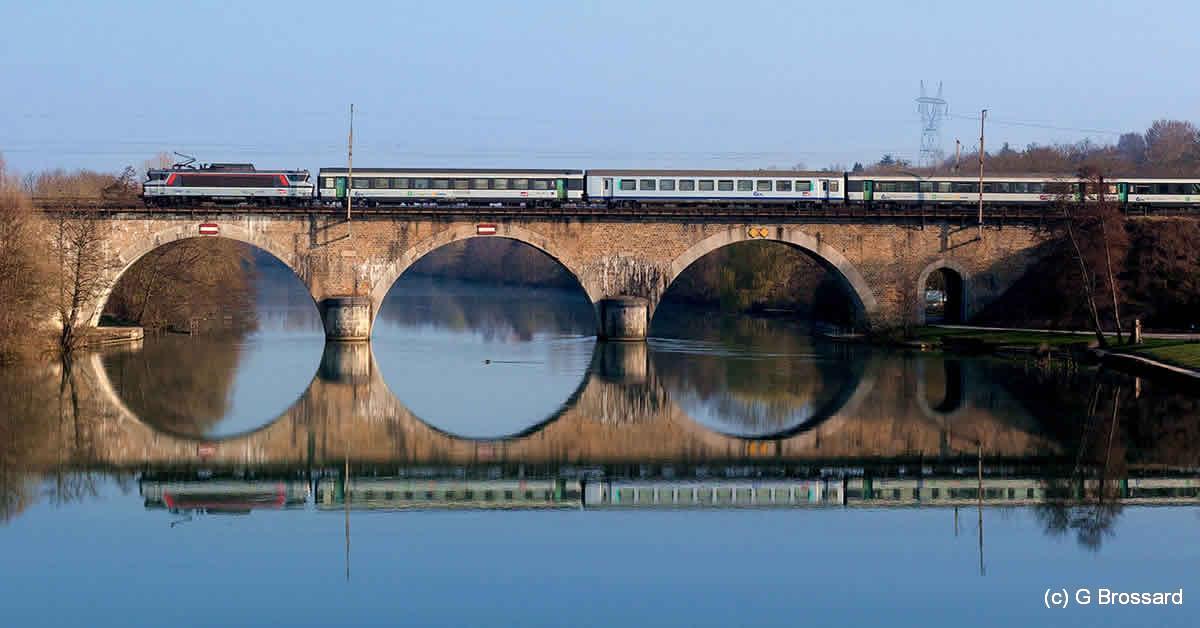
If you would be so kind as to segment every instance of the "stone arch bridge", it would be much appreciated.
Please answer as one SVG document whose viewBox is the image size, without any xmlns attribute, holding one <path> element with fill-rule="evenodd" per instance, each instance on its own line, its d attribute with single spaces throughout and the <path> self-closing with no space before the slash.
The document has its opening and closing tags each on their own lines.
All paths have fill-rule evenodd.
<svg viewBox="0 0 1200 628">
<path fill-rule="evenodd" d="M 111 290 L 122 273 L 153 249 L 184 238 L 225 237 L 246 242 L 274 255 L 293 270 L 309 290 L 324 318 L 327 337 L 333 340 L 366 340 L 386 293 L 405 270 L 424 255 L 453 242 L 474 237 L 508 237 L 538 248 L 562 264 L 577 280 L 596 308 L 602 338 L 643 339 L 658 302 L 671 284 L 691 263 L 722 247 L 747 240 L 777 241 L 796 247 L 841 278 L 858 307 L 862 327 L 877 330 L 924 320 L 923 283 L 932 271 L 946 269 L 962 281 L 961 313 L 969 317 L 1011 286 L 1035 260 L 1049 233 L 1036 223 L 1010 224 L 983 229 L 954 222 L 872 217 L 823 219 L 775 214 L 759 220 L 747 217 L 547 214 L 489 216 L 473 208 L 460 215 L 407 212 L 364 213 L 348 220 L 342 215 L 324 210 L 273 212 L 247 208 L 203 208 L 165 211 L 130 208 L 92 212 L 87 219 L 102 221 L 114 268 L 104 282 L 107 287 L 87 312 L 95 324 Z"/>
</svg>

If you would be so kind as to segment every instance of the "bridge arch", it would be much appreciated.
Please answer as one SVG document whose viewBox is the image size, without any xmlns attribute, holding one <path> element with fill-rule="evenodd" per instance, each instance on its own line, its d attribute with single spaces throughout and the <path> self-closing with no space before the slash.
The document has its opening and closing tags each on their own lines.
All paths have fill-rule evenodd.
<svg viewBox="0 0 1200 628">
<path fill-rule="evenodd" d="M 931 275 L 935 272 L 943 272 L 947 282 L 945 322 L 954 323 L 964 323 L 970 315 L 968 292 L 970 275 L 964 266 L 952 259 L 939 258 L 925 266 L 916 278 L 915 301 L 912 305 L 913 311 L 913 320 L 919 325 L 926 325 L 926 286 Z"/>
<path fill-rule="evenodd" d="M 307 288 L 311 299 L 311 288 L 299 268 L 296 257 L 290 249 L 270 239 L 260 232 L 232 223 L 221 223 L 219 236 L 202 236 L 198 233 L 196 223 L 189 222 L 161 230 L 146 238 L 134 240 L 133 244 L 117 252 L 115 269 L 105 282 L 105 288 L 93 304 L 93 309 L 90 319 L 90 326 L 98 326 L 105 306 L 121 277 L 140 260 L 150 252 L 174 242 L 187 239 L 210 237 L 217 237 L 235 240 L 251 245 L 272 255 L 293 271 Z"/>
<path fill-rule="evenodd" d="M 879 305 L 868 282 L 853 264 L 835 248 L 796 228 L 789 227 L 757 228 L 751 236 L 751 228 L 739 225 L 714 234 L 696 243 L 679 255 L 672 261 L 662 287 L 663 294 L 686 269 L 702 257 L 714 251 L 739 242 L 750 241 L 771 241 L 784 243 L 800 249 L 805 252 L 826 269 L 834 271 L 845 281 L 858 309 L 862 311 L 868 325 L 878 316 Z"/>
<path fill-rule="evenodd" d="M 382 308 L 384 299 L 395 283 L 412 265 L 429 253 L 455 242 L 479 237 L 511 239 L 536 248 L 556 262 L 573 277 L 593 305 L 603 296 L 587 285 L 568 261 L 572 259 L 566 250 L 560 248 L 550 239 L 534 231 L 508 223 L 498 224 L 495 235 L 479 235 L 476 223 L 456 225 L 425 238 L 408 249 L 398 258 L 387 265 L 374 281 L 370 296 L 372 307 L 372 324 Z"/>
</svg>

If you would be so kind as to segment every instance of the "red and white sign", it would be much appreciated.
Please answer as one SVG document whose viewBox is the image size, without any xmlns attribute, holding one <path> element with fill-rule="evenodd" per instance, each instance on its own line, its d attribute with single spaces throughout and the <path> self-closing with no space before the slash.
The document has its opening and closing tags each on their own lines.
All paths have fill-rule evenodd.
<svg viewBox="0 0 1200 628">
<path fill-rule="evenodd" d="M 201 223 L 199 226 L 199 234 L 205 236 L 214 236 L 219 234 L 219 226 L 215 223 Z"/>
<path fill-rule="evenodd" d="M 495 235 L 497 232 L 497 225 L 488 223 L 483 223 L 481 224 L 477 224 L 477 235 Z"/>
<path fill-rule="evenodd" d="M 212 456 L 216 453 L 217 447 L 213 444 L 206 443 L 197 445 L 197 455 L 202 458 L 207 458 Z"/>
</svg>

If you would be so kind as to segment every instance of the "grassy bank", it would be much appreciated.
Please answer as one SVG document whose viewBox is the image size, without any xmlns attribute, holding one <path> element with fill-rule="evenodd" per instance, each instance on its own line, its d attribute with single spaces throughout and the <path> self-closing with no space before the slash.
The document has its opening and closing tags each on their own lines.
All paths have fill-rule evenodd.
<svg viewBox="0 0 1200 628">
<path fill-rule="evenodd" d="M 1034 350 L 1044 346 L 1051 348 L 1065 348 L 1069 346 L 1085 346 L 1095 342 L 1095 336 L 1091 334 L 1044 332 L 1028 331 L 951 329 L 938 327 L 921 327 L 914 330 L 913 340 L 917 342 L 945 346 L 970 344 L 989 349 L 1006 348 L 1018 348 Z M 1115 342 L 1115 338 L 1109 337 L 1110 341 Z"/>
<path fill-rule="evenodd" d="M 1112 349 L 1117 352 L 1133 354 L 1180 367 L 1200 371 L 1200 341 L 1167 339 L 1148 339 L 1140 345 L 1129 347 L 1119 347 Z"/>
<path fill-rule="evenodd" d="M 1065 352 L 1095 345 L 1095 335 L 1090 333 L 1046 332 L 1010 330 L 972 330 L 935 327 L 922 327 L 914 330 L 913 342 L 937 346 L 948 350 L 965 349 L 980 352 L 993 352 L 1010 350 L 1036 352 L 1040 351 Z M 1140 356 L 1173 365 L 1200 371 L 1200 340 L 1149 338 L 1134 346 L 1116 344 L 1116 336 L 1108 335 L 1109 351 Z"/>
</svg>

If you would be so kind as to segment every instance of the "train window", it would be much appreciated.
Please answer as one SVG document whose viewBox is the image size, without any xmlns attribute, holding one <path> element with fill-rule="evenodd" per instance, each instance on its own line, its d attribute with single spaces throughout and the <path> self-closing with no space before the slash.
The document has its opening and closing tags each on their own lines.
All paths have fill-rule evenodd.
<svg viewBox="0 0 1200 628">
<path fill-rule="evenodd" d="M 734 180 L 720 180 L 717 182 L 719 191 L 734 191 Z"/>
<path fill-rule="evenodd" d="M 714 191 L 714 180 L 699 180 L 699 191 Z"/>
<path fill-rule="evenodd" d="M 952 184 L 952 191 L 956 193 L 978 193 L 978 184 L 976 183 L 956 182 Z"/>
<path fill-rule="evenodd" d="M 485 190 L 490 188 L 490 180 L 485 178 L 477 178 L 471 180 L 471 189 Z"/>
<path fill-rule="evenodd" d="M 452 179 L 452 185 L 453 189 L 458 190 L 465 190 L 469 189 L 469 180 L 465 179 Z"/>
<path fill-rule="evenodd" d="M 409 178 L 394 178 L 390 181 L 392 189 L 405 189 L 409 188 Z"/>
<path fill-rule="evenodd" d="M 541 179 L 533 179 L 532 182 L 532 189 L 537 190 L 546 190 L 551 189 L 552 182 L 547 180 Z"/>
<path fill-rule="evenodd" d="M 795 190 L 798 192 L 811 192 L 813 188 L 813 184 L 811 180 L 797 180 L 795 183 Z"/>
<path fill-rule="evenodd" d="M 303 183 L 308 181 L 309 175 L 304 173 L 300 173 L 296 174 L 289 174 L 288 179 L 293 183 Z"/>
<path fill-rule="evenodd" d="M 679 191 L 694 191 L 696 188 L 696 184 L 694 180 L 682 179 L 684 180 L 679 180 Z"/>
<path fill-rule="evenodd" d="M 584 180 L 581 178 L 566 179 L 566 189 L 572 191 L 580 191 L 584 189 Z"/>
<path fill-rule="evenodd" d="M 922 181 L 919 184 L 919 192 L 925 193 L 929 193 L 934 192 L 934 188 L 935 186 L 934 182 Z"/>
<path fill-rule="evenodd" d="M 663 179 L 659 181 L 659 189 L 663 191 L 674 191 L 676 187 L 676 183 L 674 179 Z"/>
<path fill-rule="evenodd" d="M 1009 186 L 1009 192 L 1015 194 L 1023 194 L 1027 193 L 1027 184 L 1023 182 L 1013 182 L 1008 184 Z"/>
<path fill-rule="evenodd" d="M 386 178 L 377 178 L 373 180 L 373 187 L 376 189 L 385 189 L 389 187 L 389 180 Z"/>
<path fill-rule="evenodd" d="M 1039 182 L 1031 182 L 1026 184 L 1026 193 L 1035 194 L 1041 194 L 1043 191 L 1043 184 Z"/>
<path fill-rule="evenodd" d="M 370 179 L 361 178 L 363 179 L 354 179 L 353 184 L 354 189 L 369 189 L 372 187 Z"/>
<path fill-rule="evenodd" d="M 656 191 L 656 180 L 652 179 L 641 179 L 640 182 L 640 189 L 644 191 Z"/>
<path fill-rule="evenodd" d="M 448 179 L 432 179 L 433 189 L 444 190 L 449 189 L 451 181 Z"/>
<path fill-rule="evenodd" d="M 756 183 L 756 191 L 762 192 L 771 191 L 772 187 L 772 182 L 769 180 L 757 180 Z"/>
<path fill-rule="evenodd" d="M 753 182 L 750 180 L 737 180 L 737 191 L 742 192 L 749 192 L 753 190 Z"/>
<path fill-rule="evenodd" d="M 412 179 L 411 184 L 413 189 L 428 189 L 431 187 L 431 183 L 430 179 L 424 178 L 418 178 L 416 179 Z"/>
<path fill-rule="evenodd" d="M 792 189 L 792 181 L 787 181 L 781 180 L 775 182 L 775 187 L 776 191 L 781 192 L 790 192 Z"/>
<path fill-rule="evenodd" d="M 512 179 L 510 188 L 518 190 L 528 190 L 530 186 L 529 185 L 529 179 Z"/>
<path fill-rule="evenodd" d="M 1133 186 L 1134 192 L 1136 194 L 1151 194 L 1152 186 L 1143 184 Z"/>
<path fill-rule="evenodd" d="M 1005 194 L 1010 193 L 1011 188 L 1011 184 L 1007 182 L 995 182 L 993 192 Z"/>
<path fill-rule="evenodd" d="M 623 191 L 629 191 L 636 190 L 636 180 L 632 179 L 620 179 L 618 188 Z"/>
<path fill-rule="evenodd" d="M 498 178 L 491 181 L 492 189 L 501 190 L 505 190 L 509 188 L 509 180 L 504 178 Z"/>
</svg>

